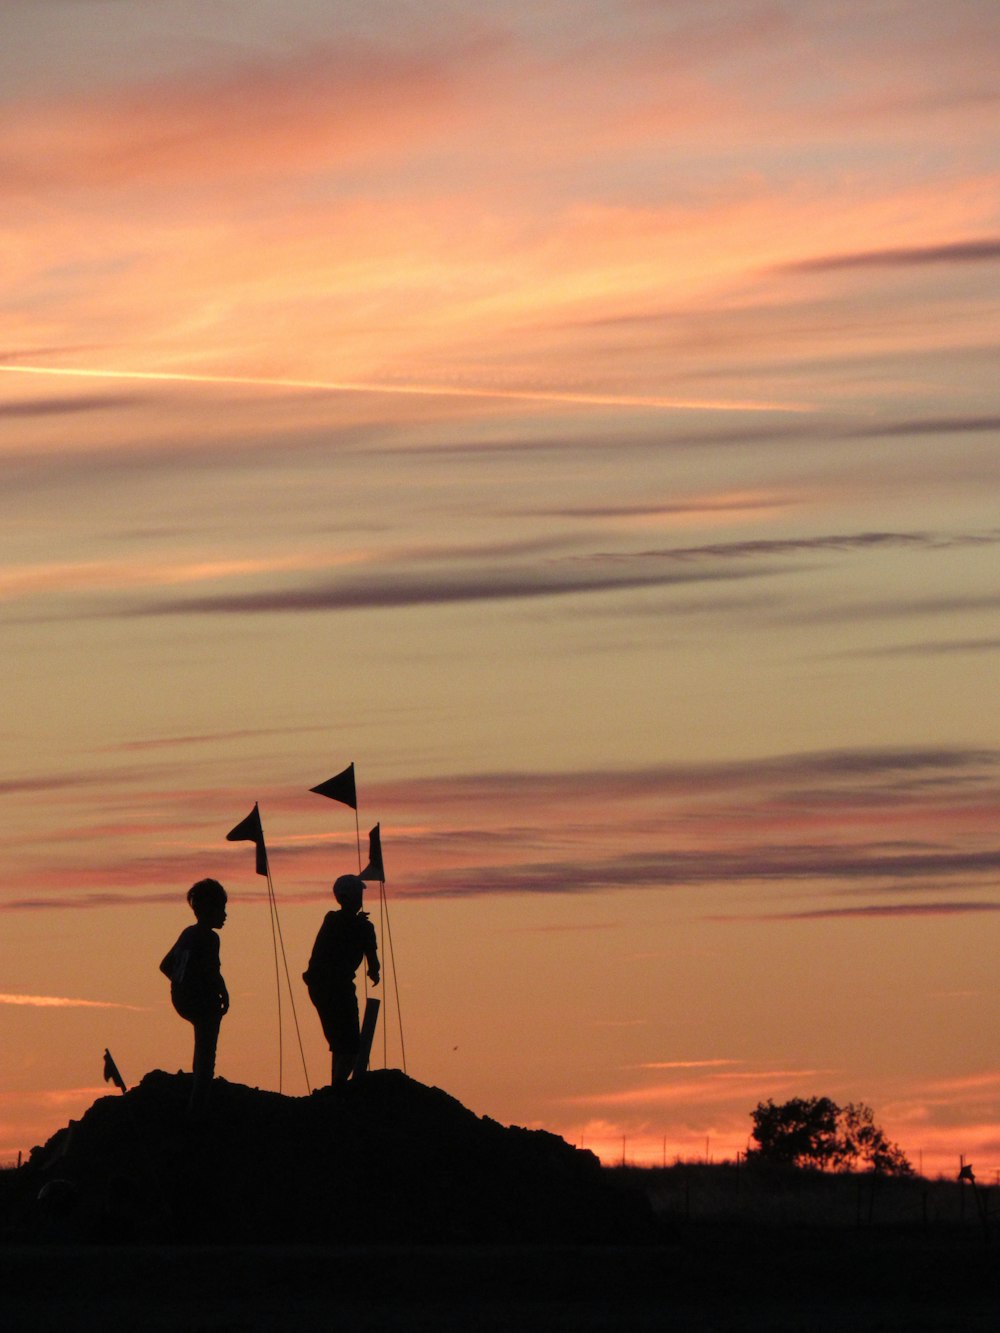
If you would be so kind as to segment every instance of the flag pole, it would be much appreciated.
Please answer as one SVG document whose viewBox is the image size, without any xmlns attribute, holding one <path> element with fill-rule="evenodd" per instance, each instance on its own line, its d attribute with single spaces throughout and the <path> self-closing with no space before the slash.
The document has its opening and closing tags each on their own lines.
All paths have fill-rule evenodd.
<svg viewBox="0 0 1000 1333">
<path fill-rule="evenodd" d="M 283 1037 L 282 1004 L 278 950 L 276 901 L 265 847 L 265 863 L 268 903 L 272 935 L 276 988 L 278 1036 L 279 1075 L 279 1095 L 283 1090 Z"/>
<path fill-rule="evenodd" d="M 380 900 L 384 906 L 385 918 L 385 932 L 389 947 L 388 952 L 391 965 L 400 1039 L 401 1055 L 404 1075 L 407 1071 L 407 1067 L 398 983 L 398 976 L 395 962 L 387 897 L 384 881 L 380 881 Z M 383 1035 L 385 1041 L 385 1025 Z"/>
<path fill-rule="evenodd" d="M 379 880 L 380 929 L 388 947 L 386 956 L 393 978 L 403 1071 L 407 1073 L 406 1066 L 405 1041 L 402 1022 L 398 983 L 398 977 L 394 954 L 385 881 L 385 875 L 381 844 L 380 824 L 377 823 L 369 832 L 369 863 L 361 873 L 362 879 L 370 881 Z M 383 1036 L 384 1062 L 387 1066 L 387 1024 L 383 1023 Z"/>
<path fill-rule="evenodd" d="M 269 858 L 264 838 L 258 802 L 255 802 L 252 812 L 226 835 L 227 841 L 251 841 L 255 843 L 256 854 L 255 871 L 266 878 L 275 968 L 278 1027 L 279 1095 L 283 1090 L 283 1020 L 279 956 L 279 948 L 284 969 L 289 998 L 307 1089 L 312 1090 L 307 1070 L 281 928 L 276 896 L 270 871 Z"/>
<path fill-rule="evenodd" d="M 329 779 L 311 788 L 310 791 L 349 806 L 354 810 L 355 818 L 359 876 L 364 880 L 380 882 L 380 928 L 384 920 L 384 937 L 388 942 L 388 959 L 392 970 L 400 1037 L 401 1054 L 404 1074 L 406 1070 L 405 1042 L 403 1034 L 398 984 L 391 933 L 380 844 L 379 824 L 370 832 L 369 865 L 363 869 L 362 864 L 359 817 L 354 764 L 352 761 L 347 767 Z M 387 1064 L 387 1033 L 383 1019 L 383 1039 L 384 1063 Z M 365 996 L 368 1000 L 368 977 L 365 973 Z"/>
<path fill-rule="evenodd" d="M 296 1035 L 307 1091 L 311 1092 L 312 1088 L 308 1073 L 290 978 L 277 904 L 270 871 L 269 858 L 265 846 L 265 863 L 269 897 L 271 902 L 277 942 L 280 946 L 281 955 Z M 281 1089 L 281 1057 L 282 1039 L 280 1035 L 281 1015 L 280 978 L 278 988 L 279 1033 L 279 1093 Z M 277 949 L 276 951 L 276 969 L 277 967 Z"/>
<path fill-rule="evenodd" d="M 379 912 L 380 920 L 379 924 L 381 938 L 386 939 L 384 926 L 385 908 L 385 889 L 384 880 L 379 880 Z M 387 1045 L 387 1036 L 388 1024 L 383 1020 L 383 1068 L 388 1068 Z"/>
</svg>

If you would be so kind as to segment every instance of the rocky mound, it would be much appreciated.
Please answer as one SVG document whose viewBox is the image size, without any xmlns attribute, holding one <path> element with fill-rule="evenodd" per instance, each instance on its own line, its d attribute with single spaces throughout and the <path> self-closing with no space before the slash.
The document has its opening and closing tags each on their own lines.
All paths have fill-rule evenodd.
<svg viewBox="0 0 1000 1333">
<path fill-rule="evenodd" d="M 126 1094 L 99 1098 L 83 1116 L 34 1151 L 8 1185 L 6 1233 L 56 1238 L 213 1243 L 306 1241 L 349 1244 L 471 1242 L 618 1242 L 639 1240 L 649 1226 L 646 1200 L 609 1184 L 596 1158 L 549 1133 L 510 1127 L 477 1116 L 448 1095 L 391 1070 L 372 1072 L 356 1082 L 296 1098 L 216 1080 L 208 1118 L 195 1124 L 186 1119 L 190 1077 L 154 1071 Z"/>
</svg>

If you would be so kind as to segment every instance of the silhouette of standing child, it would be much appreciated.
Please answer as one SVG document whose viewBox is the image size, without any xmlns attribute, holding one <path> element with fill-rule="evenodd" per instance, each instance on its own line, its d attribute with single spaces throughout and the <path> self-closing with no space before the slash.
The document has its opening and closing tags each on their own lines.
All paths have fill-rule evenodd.
<svg viewBox="0 0 1000 1333">
<path fill-rule="evenodd" d="M 227 896 L 223 886 L 215 879 L 204 879 L 194 884 L 186 895 L 197 922 L 184 929 L 173 947 L 160 964 L 160 969 L 171 981 L 171 1000 L 177 1013 L 194 1027 L 193 1080 L 190 1107 L 193 1116 L 204 1112 L 214 1074 L 218 1039 L 222 1018 L 229 1010 L 229 997 L 220 966 L 220 942 L 216 931 L 226 923 Z"/>
<path fill-rule="evenodd" d="M 340 909 L 327 913 L 317 935 L 307 969 L 303 975 L 310 998 L 316 1008 L 332 1054 L 332 1081 L 334 1085 L 345 1082 L 354 1070 L 360 1047 L 360 1025 L 354 975 L 363 960 L 367 960 L 367 974 L 373 985 L 379 984 L 380 972 L 375 931 L 367 913 L 361 911 L 365 883 L 359 876 L 348 874 L 339 877 L 332 887 Z"/>
</svg>

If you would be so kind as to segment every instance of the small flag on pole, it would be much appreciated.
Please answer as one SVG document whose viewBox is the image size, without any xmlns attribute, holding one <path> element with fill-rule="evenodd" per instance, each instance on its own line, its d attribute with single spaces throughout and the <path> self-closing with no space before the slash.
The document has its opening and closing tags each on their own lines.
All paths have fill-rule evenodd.
<svg viewBox="0 0 1000 1333">
<path fill-rule="evenodd" d="M 123 1094 L 127 1091 L 125 1082 L 111 1054 L 109 1049 L 106 1048 L 104 1054 L 103 1077 L 105 1082 L 110 1082 L 117 1086 Z"/>
<path fill-rule="evenodd" d="M 226 839 L 230 841 L 253 841 L 256 845 L 256 874 L 267 876 L 267 856 L 258 806 L 256 801 L 252 812 L 243 820 L 227 833 Z"/>
<path fill-rule="evenodd" d="M 310 789 L 313 792 L 337 801 L 357 810 L 357 802 L 354 766 L 353 761 L 347 768 L 333 777 Z"/>
<path fill-rule="evenodd" d="M 369 834 L 369 859 L 367 865 L 360 875 L 361 879 L 367 882 L 374 881 L 385 882 L 385 877 L 380 839 L 380 825 L 376 824 Z"/>
</svg>

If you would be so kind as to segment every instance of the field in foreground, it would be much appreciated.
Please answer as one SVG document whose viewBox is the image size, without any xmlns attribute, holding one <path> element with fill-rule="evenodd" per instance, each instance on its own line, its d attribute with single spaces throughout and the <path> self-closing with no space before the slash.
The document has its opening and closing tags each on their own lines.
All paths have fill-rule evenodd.
<svg viewBox="0 0 1000 1333">
<path fill-rule="evenodd" d="M 266 1330 L 325 1331 L 337 1326 L 391 1333 L 476 1329 L 477 1333 L 568 1333 L 572 1330 L 680 1330 L 703 1333 L 994 1333 L 1000 1301 L 996 1253 L 955 1231 L 928 1238 L 884 1229 L 874 1232 L 777 1230 L 690 1225 L 670 1240 L 640 1246 L 230 1247 L 0 1247 L 0 1286 L 6 1326 L 21 1333 L 140 1329 L 155 1333 L 262 1333 Z"/>
<path fill-rule="evenodd" d="M 1000 1187 L 978 1181 L 881 1176 L 868 1172 L 833 1172 L 726 1162 L 712 1165 L 680 1162 L 664 1168 L 606 1167 L 606 1176 L 624 1188 L 640 1191 L 648 1198 L 658 1221 L 732 1223 L 771 1227 L 896 1228 L 926 1231 L 954 1227 L 968 1230 L 971 1240 L 1000 1241 Z"/>
<path fill-rule="evenodd" d="M 282 1330 L 306 1333 L 342 1326 L 375 1332 L 575 1333 L 677 1330 L 686 1333 L 995 1333 L 1000 1311 L 1000 1230 L 991 1216 L 985 1229 L 970 1191 L 963 1195 L 957 1182 L 884 1181 L 871 1201 L 871 1179 L 787 1173 L 748 1175 L 726 1167 L 678 1166 L 661 1171 L 606 1171 L 610 1187 L 643 1188 L 653 1205 L 653 1224 L 645 1239 L 628 1243 L 367 1244 L 360 1229 L 353 1244 L 70 1244 L 59 1238 L 0 1245 L 0 1305 L 4 1326 L 21 1333 L 55 1333 L 142 1329 L 154 1333 L 259 1333 Z"/>
</svg>

